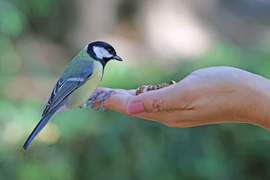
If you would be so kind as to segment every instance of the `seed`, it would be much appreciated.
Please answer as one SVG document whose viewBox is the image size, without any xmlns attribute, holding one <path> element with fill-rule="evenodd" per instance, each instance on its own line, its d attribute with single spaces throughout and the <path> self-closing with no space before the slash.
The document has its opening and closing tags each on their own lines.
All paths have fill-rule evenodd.
<svg viewBox="0 0 270 180">
<path fill-rule="evenodd" d="M 169 84 L 172 85 L 176 84 L 176 82 L 172 80 L 171 80 Z"/>
</svg>

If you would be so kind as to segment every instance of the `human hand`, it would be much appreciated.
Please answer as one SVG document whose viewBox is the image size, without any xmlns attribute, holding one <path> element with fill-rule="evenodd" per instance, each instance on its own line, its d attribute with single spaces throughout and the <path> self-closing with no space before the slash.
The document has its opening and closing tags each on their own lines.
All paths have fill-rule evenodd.
<svg viewBox="0 0 270 180">
<path fill-rule="evenodd" d="M 227 67 L 211 67 L 195 71 L 179 82 L 174 85 L 161 89 L 140 94 L 137 97 L 134 90 L 113 89 L 117 92 L 104 101 L 104 107 L 130 116 L 157 121 L 171 127 L 186 127 L 217 123 L 234 122 L 239 122 L 255 124 L 263 127 L 269 129 L 268 109 L 270 96 L 270 85 L 269 80 L 262 77 L 237 68 Z M 108 88 L 98 88 L 97 91 L 103 90 L 108 91 Z M 101 106 L 96 102 L 95 107 Z"/>
</svg>

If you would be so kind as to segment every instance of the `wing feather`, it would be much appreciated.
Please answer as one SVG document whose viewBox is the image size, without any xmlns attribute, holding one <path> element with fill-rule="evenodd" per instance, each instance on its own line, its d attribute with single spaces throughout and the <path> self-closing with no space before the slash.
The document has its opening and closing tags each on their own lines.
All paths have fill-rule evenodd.
<svg viewBox="0 0 270 180">
<path fill-rule="evenodd" d="M 91 63 L 82 73 L 66 78 L 61 77 L 56 84 L 53 90 L 46 106 L 42 114 L 42 117 L 46 116 L 49 112 L 66 98 L 67 98 L 69 94 L 70 94 L 75 90 L 85 83 L 91 76 L 93 71 L 93 63 Z"/>
</svg>

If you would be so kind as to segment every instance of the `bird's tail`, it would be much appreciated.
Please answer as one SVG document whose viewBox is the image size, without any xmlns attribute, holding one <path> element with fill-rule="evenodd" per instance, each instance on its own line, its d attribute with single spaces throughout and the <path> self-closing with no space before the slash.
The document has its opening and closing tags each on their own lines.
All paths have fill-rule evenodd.
<svg viewBox="0 0 270 180">
<path fill-rule="evenodd" d="M 32 132 L 24 144 L 23 147 L 24 150 L 27 150 L 30 145 L 34 139 L 38 134 L 45 126 L 52 118 L 56 113 L 56 108 L 50 112 L 45 116 L 41 119 Z"/>
</svg>

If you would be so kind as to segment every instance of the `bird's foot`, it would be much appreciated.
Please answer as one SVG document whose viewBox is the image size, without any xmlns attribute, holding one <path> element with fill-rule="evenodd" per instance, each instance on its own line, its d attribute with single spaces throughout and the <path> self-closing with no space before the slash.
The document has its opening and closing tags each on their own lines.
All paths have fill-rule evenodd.
<svg viewBox="0 0 270 180">
<path fill-rule="evenodd" d="M 90 105 L 92 106 L 90 107 L 94 110 L 98 110 L 101 109 L 103 111 L 107 111 L 107 109 L 104 109 L 103 105 L 103 101 L 107 99 L 111 94 L 115 94 L 117 93 L 113 90 L 111 90 L 107 92 L 106 91 L 102 91 L 98 92 L 93 96 L 90 98 L 88 99 L 92 102 L 87 103 L 86 106 L 86 107 Z M 94 108 L 94 103 L 97 103 L 95 102 L 100 102 L 101 104 L 100 108 Z M 104 93 L 105 93 L 102 97 L 96 100 L 96 99 L 100 94 Z"/>
<path fill-rule="evenodd" d="M 98 96 L 103 93 L 106 93 L 106 91 L 100 91 L 98 92 L 93 96 L 88 99 L 88 101 L 93 101 L 91 102 L 95 101 Z"/>
</svg>

